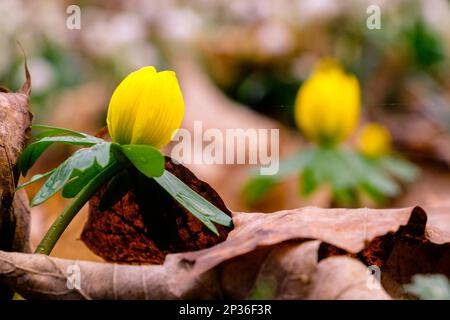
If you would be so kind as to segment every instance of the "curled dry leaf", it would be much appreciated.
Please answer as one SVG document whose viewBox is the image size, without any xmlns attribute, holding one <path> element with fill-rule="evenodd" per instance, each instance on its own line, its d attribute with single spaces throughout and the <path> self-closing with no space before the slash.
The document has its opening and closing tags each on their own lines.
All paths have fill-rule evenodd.
<svg viewBox="0 0 450 320">
<path fill-rule="evenodd" d="M 4 88 L 0 88 L 0 249 L 8 251 L 19 251 L 28 252 L 29 226 L 29 217 L 28 200 L 24 190 L 15 194 L 15 190 L 18 180 L 18 173 L 16 169 L 17 160 L 29 137 L 32 118 L 29 108 L 29 97 L 31 85 L 31 79 L 28 70 L 25 65 L 26 73 L 26 80 L 19 92 L 10 92 Z M 9 296 L 10 292 L 4 288 L 0 287 L 0 298 L 4 298 Z"/>
<path fill-rule="evenodd" d="M 0 281 L 13 287 L 26 298 L 43 299 L 217 299 L 228 298 L 241 299 L 249 297 L 261 284 L 267 283 L 269 279 L 280 281 L 279 287 L 272 291 L 272 296 L 261 296 L 265 298 L 300 299 L 389 299 L 388 295 L 383 289 L 371 291 L 366 285 L 366 269 L 359 261 L 346 257 L 333 257 L 317 263 L 317 248 L 320 241 L 295 241 L 290 243 L 262 249 L 229 261 L 222 266 L 194 276 L 190 271 L 191 267 L 180 254 L 168 255 L 164 265 L 138 266 L 65 260 L 41 255 L 32 255 L 0 252 Z M 68 270 L 73 270 L 73 265 L 79 266 L 81 289 L 67 289 Z M 252 261 L 256 256 L 260 256 L 258 260 Z M 254 271 L 260 269 L 260 273 Z"/>
<path fill-rule="evenodd" d="M 220 236 L 215 235 L 201 222 L 177 202 L 153 180 L 145 179 L 140 179 L 141 175 L 136 172 L 130 189 L 121 200 L 108 209 L 102 211 L 99 206 L 100 200 L 104 194 L 105 188 L 100 191 L 91 199 L 89 217 L 82 233 L 82 240 L 92 251 L 107 261 L 127 263 L 144 263 L 161 264 L 168 253 L 200 250 L 213 246 L 225 240 L 230 229 L 216 224 Z M 206 183 L 198 179 L 190 170 L 166 157 L 166 169 L 175 175 L 191 188 L 231 217 L 231 213 L 227 208 L 217 192 Z"/>
<path fill-rule="evenodd" d="M 233 219 L 234 224 L 237 229 L 233 231 L 225 244 L 218 246 L 222 248 L 220 256 L 217 252 L 218 248 L 185 254 L 185 258 L 196 262 L 194 270 L 199 272 L 216 265 L 230 257 L 252 251 L 258 246 L 267 246 L 294 239 L 317 239 L 341 249 L 346 252 L 355 254 L 367 249 L 372 241 L 377 242 L 379 237 L 386 235 L 393 236 L 402 230 L 402 225 L 413 231 L 417 237 L 423 237 L 426 228 L 425 240 L 438 245 L 450 243 L 450 229 L 444 228 L 450 219 L 450 207 L 430 208 L 431 215 L 435 215 L 442 211 L 449 214 L 439 214 L 440 219 L 431 219 L 427 224 L 427 215 L 424 210 L 418 207 L 414 207 L 399 209 L 324 209 L 312 207 L 306 207 L 301 209 L 287 210 L 269 214 L 253 213 L 236 213 Z M 214 254 L 207 254 L 210 250 Z"/>
<path fill-rule="evenodd" d="M 163 265 L 154 266 L 140 266 L 71 261 L 37 255 L 0 252 L 0 282 L 7 284 L 25 296 L 31 298 L 153 299 L 218 298 L 239 299 L 250 298 L 307 299 L 387 299 L 401 296 L 400 287 L 412 274 L 435 271 L 450 275 L 450 214 L 450 206 L 443 207 L 391 209 L 385 210 L 363 209 L 322 209 L 310 207 L 267 214 L 253 213 L 236 213 L 233 218 L 235 228 L 229 235 L 227 240 L 213 247 L 199 251 L 167 255 Z M 383 288 L 375 289 L 367 284 L 371 279 L 364 263 L 370 264 L 369 256 L 374 256 L 381 267 L 381 279 Z M 67 267 L 76 263 L 81 269 L 81 289 L 68 290 L 66 285 Z"/>
</svg>

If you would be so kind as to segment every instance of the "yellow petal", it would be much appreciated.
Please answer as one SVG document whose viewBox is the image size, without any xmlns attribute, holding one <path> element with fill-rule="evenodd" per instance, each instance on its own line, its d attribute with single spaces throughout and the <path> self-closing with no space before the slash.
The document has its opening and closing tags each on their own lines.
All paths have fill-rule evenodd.
<svg viewBox="0 0 450 320">
<path fill-rule="evenodd" d="M 389 131 L 383 126 L 379 124 L 375 123 L 371 123 L 366 125 L 362 128 L 361 132 L 356 141 L 357 147 L 360 152 L 369 157 L 374 158 L 387 154 L 391 149 L 391 136 Z"/>
<path fill-rule="evenodd" d="M 184 114 L 184 104 L 182 95 L 174 72 L 170 71 L 163 71 L 155 75 L 152 80 L 148 82 L 137 110 L 137 116 L 133 131 L 131 142 L 133 144 L 148 144 L 159 148 L 169 143 L 175 131 L 180 127 Z"/>
<path fill-rule="evenodd" d="M 302 130 L 306 137 L 311 140 L 320 143 L 336 143 L 346 139 L 354 129 L 359 119 L 360 105 L 360 90 L 358 80 L 352 75 L 348 75 L 343 72 L 336 63 L 328 60 L 318 65 L 310 77 L 299 90 L 296 100 L 295 107 L 295 116 L 298 127 Z"/>
<path fill-rule="evenodd" d="M 144 67 L 126 77 L 116 89 L 111 98 L 108 111 L 107 122 L 109 131 L 113 141 L 122 144 L 145 144 L 160 148 L 170 142 L 173 132 L 177 130 L 181 124 L 184 114 L 184 104 L 182 96 L 175 73 L 171 71 L 156 72 L 156 69 L 152 67 Z"/>
</svg>

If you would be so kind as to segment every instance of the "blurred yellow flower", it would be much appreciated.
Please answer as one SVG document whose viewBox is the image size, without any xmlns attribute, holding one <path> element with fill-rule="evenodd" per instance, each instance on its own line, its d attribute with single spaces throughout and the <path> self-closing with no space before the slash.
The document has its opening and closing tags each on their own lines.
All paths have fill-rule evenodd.
<svg viewBox="0 0 450 320">
<path fill-rule="evenodd" d="M 391 148 L 391 136 L 388 130 L 383 126 L 379 124 L 375 123 L 371 123 L 366 125 L 362 128 L 361 132 L 357 138 L 356 144 L 359 151 L 363 154 L 368 157 L 375 158 L 386 154 L 390 152 Z"/>
<path fill-rule="evenodd" d="M 172 71 L 167 71 L 157 72 L 154 67 L 148 66 L 140 69 L 128 75 L 119 85 L 114 92 L 111 98 L 108 110 L 107 121 L 108 129 L 113 141 L 122 144 L 144 144 L 153 146 L 157 148 L 161 148 L 169 143 L 173 135 L 180 126 L 184 115 L 184 103 L 182 95 L 175 73 Z"/>
<path fill-rule="evenodd" d="M 353 75 L 345 73 L 337 63 L 330 59 L 326 59 L 319 63 L 310 77 L 300 88 L 296 98 L 295 107 L 295 117 L 297 125 L 303 132 L 308 139 L 321 144 L 336 144 L 348 138 L 356 126 L 359 119 L 360 111 L 360 87 L 357 78 Z"/>
</svg>

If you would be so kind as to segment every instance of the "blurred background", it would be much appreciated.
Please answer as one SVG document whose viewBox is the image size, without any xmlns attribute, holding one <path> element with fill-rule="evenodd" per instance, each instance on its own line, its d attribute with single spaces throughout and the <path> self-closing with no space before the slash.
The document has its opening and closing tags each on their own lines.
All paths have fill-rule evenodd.
<svg viewBox="0 0 450 320">
<path fill-rule="evenodd" d="M 390 131 L 396 153 L 420 167 L 420 176 L 412 183 L 404 185 L 400 195 L 383 204 L 367 204 L 391 207 L 431 204 L 448 201 L 450 194 L 450 78 L 449 67 L 450 45 L 450 0 L 391 0 L 387 1 L 363 0 L 213 0 L 176 1 L 172 0 L 47 1 L 1 0 L 0 5 L 0 83 L 16 91 L 24 80 L 23 57 L 17 42 L 23 46 L 31 73 L 33 86 L 31 106 L 36 122 L 92 133 L 104 128 L 108 101 L 114 89 L 125 75 L 145 65 L 154 65 L 158 70 L 171 69 L 176 71 L 186 103 L 186 115 L 182 126 L 191 130 L 195 120 L 202 120 L 205 128 L 279 128 L 281 158 L 302 149 L 307 143 L 295 125 L 293 113 L 296 94 L 318 61 L 325 57 L 332 57 L 359 79 L 362 91 L 362 124 L 371 121 L 379 122 Z M 333 205 L 326 186 L 308 197 L 299 196 L 296 177 L 276 186 L 263 200 L 250 205 L 243 200 L 242 189 L 248 179 L 249 165 L 189 165 L 196 175 L 209 183 L 217 190 L 231 210 L 268 212 L 308 205 L 327 207 Z M 64 234 L 54 251 L 56 256 L 97 260 L 78 239 L 87 213 L 85 209 Z M 32 209 L 32 240 L 36 244 L 68 201 L 56 195 L 49 202 Z M 74 150 L 69 147 L 59 146 L 51 148 L 33 169 L 30 175 L 47 171 L 62 161 Z M 66 28 L 67 7 L 74 4 L 81 8 L 81 29 Z M 370 30 L 366 24 L 368 18 L 367 7 L 376 4 L 381 10 L 381 29 Z M 32 185 L 27 190 L 31 196 L 39 189 L 39 185 Z"/>
</svg>

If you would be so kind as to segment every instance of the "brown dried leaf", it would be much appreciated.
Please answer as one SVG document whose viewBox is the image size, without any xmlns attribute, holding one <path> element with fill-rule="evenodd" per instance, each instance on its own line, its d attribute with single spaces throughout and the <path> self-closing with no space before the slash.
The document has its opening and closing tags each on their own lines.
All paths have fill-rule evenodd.
<svg viewBox="0 0 450 320">
<path fill-rule="evenodd" d="M 226 262 L 220 267 L 194 277 L 190 271 L 190 265 L 185 262 L 180 255 L 168 255 L 163 266 L 134 266 L 66 260 L 40 255 L 30 255 L 0 252 L 0 282 L 10 285 L 27 298 L 52 299 L 221 299 L 243 299 L 250 295 L 257 284 L 273 278 L 277 286 L 274 291 L 274 295 L 266 298 L 287 299 L 390 299 L 385 290 L 370 290 L 366 285 L 367 278 L 365 266 L 356 260 L 346 257 L 333 257 L 317 263 L 317 249 L 319 241 L 299 241 L 262 249 Z M 81 280 L 81 289 L 69 290 L 66 285 L 69 267 L 75 265 L 80 268 Z M 253 260 L 257 255 L 263 258 Z"/>
<path fill-rule="evenodd" d="M 360 261 L 345 257 L 334 257 L 318 262 L 318 249 L 321 241 L 300 241 L 283 242 L 277 245 L 259 248 L 246 255 L 236 257 L 224 263 L 219 268 L 221 276 L 220 283 L 223 297 L 233 299 L 255 298 L 272 299 L 389 299 L 389 295 L 383 290 L 372 291 L 366 285 L 368 278 L 366 268 Z"/>
<path fill-rule="evenodd" d="M 0 252 L 0 282 L 9 285 L 26 297 L 36 298 L 149 299 L 221 298 L 238 299 L 254 297 L 285 299 L 389 299 L 387 292 L 394 297 L 401 297 L 401 286 L 412 274 L 430 270 L 449 275 L 450 243 L 450 207 L 411 208 L 383 210 L 365 209 L 320 209 L 311 207 L 268 214 L 250 213 L 235 214 L 234 219 L 235 228 L 225 242 L 201 251 L 167 255 L 164 264 L 159 266 L 134 266 L 72 261 L 33 255 Z M 381 261 L 381 277 L 383 288 L 373 290 L 368 285 L 368 270 L 360 260 L 368 263 L 371 256 Z M 77 264 L 81 270 L 81 290 L 68 290 L 66 286 L 67 266 Z M 337 252 L 348 256 L 336 256 Z"/>
<path fill-rule="evenodd" d="M 26 81 L 19 92 L 13 93 L 3 88 L 0 93 L 0 249 L 8 251 L 21 251 L 28 252 L 29 226 L 29 210 L 27 205 L 28 201 L 26 195 L 23 191 L 15 194 L 15 190 L 18 180 L 18 173 L 16 168 L 17 160 L 25 145 L 29 137 L 32 115 L 29 109 L 29 97 L 31 85 L 31 80 L 27 67 L 26 70 Z"/>
<path fill-rule="evenodd" d="M 126 263 L 143 263 L 162 264 L 167 253 L 172 253 L 199 250 L 213 246 L 225 240 L 228 234 L 228 229 L 216 224 L 220 236 L 214 235 L 207 227 L 177 202 L 163 189 L 155 181 L 147 181 L 145 187 L 137 185 L 124 196 L 121 200 L 108 210 L 100 211 L 99 202 L 106 188 L 101 189 L 95 197 L 91 199 L 89 218 L 85 226 L 81 237 L 84 243 L 95 253 L 108 261 Z M 218 194 L 206 183 L 198 179 L 191 171 L 180 164 L 176 164 L 166 157 L 166 169 L 174 174 L 198 193 L 230 216 L 231 214 Z"/>
<path fill-rule="evenodd" d="M 324 209 L 311 207 L 292 210 L 287 210 L 269 214 L 253 213 L 241 213 L 234 216 L 233 221 L 236 228 L 230 235 L 229 239 L 224 243 L 211 249 L 185 254 L 185 258 L 196 262 L 194 270 L 198 272 L 202 272 L 234 256 L 247 253 L 259 246 L 268 246 L 294 239 L 317 239 L 351 253 L 357 253 L 363 250 L 368 242 L 387 234 L 396 232 L 402 225 L 407 225 L 412 212 L 419 212 L 421 208 L 385 209 Z M 427 235 L 430 241 L 439 243 L 450 242 L 450 231 L 442 228 L 435 220 L 431 220 L 427 227 Z M 450 219 L 450 216 L 443 216 L 442 220 Z M 222 250 L 218 255 L 217 250 Z M 425 219 L 422 223 L 424 228 Z"/>
<path fill-rule="evenodd" d="M 319 251 L 319 260 L 336 255 L 347 255 L 358 259 L 368 266 L 375 265 L 381 267 L 383 285 L 393 296 L 398 297 L 402 294 L 401 284 L 410 282 L 411 276 L 417 273 L 443 273 L 450 277 L 450 227 L 450 207 L 432 207 L 427 211 L 430 218 L 427 224 L 427 215 L 423 209 L 415 208 L 375 210 L 371 209 L 331 209 L 305 208 L 292 211 L 284 211 L 267 215 L 263 214 L 238 214 L 234 220 L 236 228 L 225 243 L 204 251 L 184 254 L 185 259 L 194 264 L 192 272 L 200 274 L 217 265 L 236 256 L 252 252 L 259 247 L 265 247 L 295 239 L 318 239 L 323 242 Z M 413 261 L 421 256 L 420 263 Z M 407 259 L 408 263 L 404 264 L 402 259 Z"/>
</svg>

